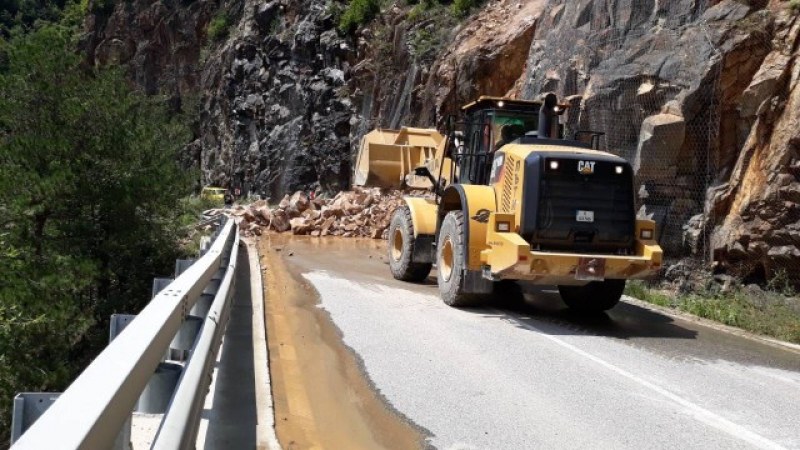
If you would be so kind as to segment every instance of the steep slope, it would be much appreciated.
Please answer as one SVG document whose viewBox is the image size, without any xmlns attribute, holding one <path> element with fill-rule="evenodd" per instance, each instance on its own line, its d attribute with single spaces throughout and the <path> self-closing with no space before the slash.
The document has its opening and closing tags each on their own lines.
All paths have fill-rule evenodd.
<svg viewBox="0 0 800 450">
<path fill-rule="evenodd" d="M 568 127 L 603 131 L 608 149 L 629 158 L 637 171 L 641 214 L 655 218 L 662 226 L 662 244 L 672 257 L 693 251 L 743 275 L 769 276 L 781 268 L 792 274 L 800 273 L 797 197 L 796 142 L 798 134 L 795 99 L 796 78 L 791 75 L 797 50 L 797 15 L 782 2 L 724 0 L 719 2 L 680 0 L 657 2 L 609 2 L 548 0 L 529 55 L 522 96 L 530 98 L 543 91 L 556 91 L 574 104 Z"/>
<path fill-rule="evenodd" d="M 800 273 L 800 233 L 797 229 L 797 125 L 796 91 L 797 16 L 784 1 L 624 0 L 492 0 L 465 21 L 455 20 L 446 6 L 414 7 L 398 1 L 351 36 L 336 29 L 343 2 L 229 0 L 222 3 L 139 0 L 118 4 L 108 16 L 89 16 L 85 46 L 91 62 L 127 64 L 132 80 L 150 92 L 171 95 L 177 110 L 188 110 L 193 97 L 200 97 L 195 141 L 187 147 L 187 159 L 202 169 L 203 182 L 235 186 L 276 199 L 293 189 L 334 191 L 349 185 L 352 158 L 360 136 L 373 127 L 435 126 L 466 102 L 482 94 L 534 98 L 542 92 L 555 91 L 573 106 L 564 120 L 569 133 L 583 128 L 605 133 L 604 146 L 630 159 L 638 172 L 640 214 L 658 220 L 663 244 L 672 257 L 693 253 L 703 261 L 712 258 L 730 270 L 767 276 L 782 267 Z M 223 14 L 231 24 L 224 39 L 212 40 L 206 35 L 210 22 Z"/>
</svg>

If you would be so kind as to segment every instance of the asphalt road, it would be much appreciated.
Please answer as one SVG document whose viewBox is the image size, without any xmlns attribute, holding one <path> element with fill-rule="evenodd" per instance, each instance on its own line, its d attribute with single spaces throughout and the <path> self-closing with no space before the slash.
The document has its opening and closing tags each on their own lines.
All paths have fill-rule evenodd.
<svg viewBox="0 0 800 450">
<path fill-rule="evenodd" d="M 493 306 L 464 310 L 449 308 L 438 299 L 435 277 L 422 285 L 393 281 L 383 257 L 382 244 L 376 241 L 334 240 L 294 240 L 283 250 L 287 260 L 318 290 L 321 306 L 341 332 L 344 343 L 356 353 L 370 382 L 388 404 L 421 430 L 430 445 L 442 449 L 602 448 L 800 448 L 800 354 L 668 316 L 625 302 L 603 317 L 577 318 L 565 310 L 555 293 L 545 291 L 530 296 L 526 305 L 509 310 Z"/>
</svg>

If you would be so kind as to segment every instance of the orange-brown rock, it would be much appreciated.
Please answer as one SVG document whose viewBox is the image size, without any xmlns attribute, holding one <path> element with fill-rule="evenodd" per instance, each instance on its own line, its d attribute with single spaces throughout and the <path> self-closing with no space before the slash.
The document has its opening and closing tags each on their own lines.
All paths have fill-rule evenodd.
<svg viewBox="0 0 800 450">
<path fill-rule="evenodd" d="M 789 17 L 788 12 L 778 20 L 785 24 L 785 32 L 777 34 L 772 53 L 767 56 L 745 92 L 742 108 L 758 115 L 728 182 L 710 190 L 710 209 L 712 217 L 711 245 L 716 261 L 731 271 L 743 276 L 758 274 L 768 278 L 784 271 L 793 284 L 800 285 L 800 85 L 798 78 L 800 74 L 800 19 L 795 15 Z"/>
</svg>

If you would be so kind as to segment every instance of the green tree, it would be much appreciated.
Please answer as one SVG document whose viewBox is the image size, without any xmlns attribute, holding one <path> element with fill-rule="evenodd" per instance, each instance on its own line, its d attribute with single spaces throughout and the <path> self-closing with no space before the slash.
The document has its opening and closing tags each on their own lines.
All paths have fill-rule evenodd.
<svg viewBox="0 0 800 450">
<path fill-rule="evenodd" d="M 0 73 L 0 272 L 0 394 L 0 430 L 9 430 L 10 400 L 16 391 L 62 390 L 90 358 L 106 344 L 108 315 L 115 312 L 137 312 L 148 300 L 152 276 L 167 273 L 177 253 L 177 203 L 189 190 L 190 177 L 178 168 L 176 154 L 189 137 L 185 126 L 168 115 L 164 99 L 144 96 L 131 90 L 119 70 L 88 68 L 76 52 L 72 29 L 56 25 L 43 25 L 28 34 L 14 34 L 5 46 L 5 66 Z"/>
</svg>

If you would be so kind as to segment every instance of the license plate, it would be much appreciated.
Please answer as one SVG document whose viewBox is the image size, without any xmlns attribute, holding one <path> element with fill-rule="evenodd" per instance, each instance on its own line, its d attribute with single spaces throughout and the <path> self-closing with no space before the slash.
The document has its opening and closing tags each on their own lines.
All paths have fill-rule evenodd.
<svg viewBox="0 0 800 450">
<path fill-rule="evenodd" d="M 576 269 L 575 278 L 582 281 L 600 281 L 604 280 L 605 274 L 605 266 L 606 260 L 602 258 L 580 258 Z"/>
<path fill-rule="evenodd" d="M 579 222 L 586 222 L 590 223 L 594 222 L 594 212 L 590 211 L 578 210 L 576 214 L 576 221 Z"/>
</svg>

